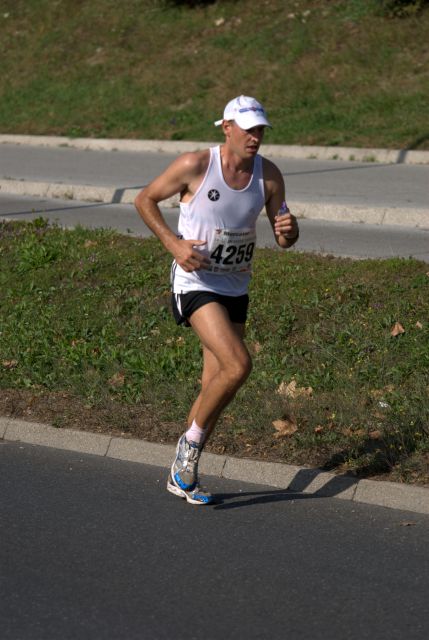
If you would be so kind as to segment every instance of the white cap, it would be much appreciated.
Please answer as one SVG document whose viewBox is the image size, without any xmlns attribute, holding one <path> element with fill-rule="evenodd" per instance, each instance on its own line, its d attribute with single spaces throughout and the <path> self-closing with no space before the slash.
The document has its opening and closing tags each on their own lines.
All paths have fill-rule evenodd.
<svg viewBox="0 0 429 640">
<path fill-rule="evenodd" d="M 242 95 L 230 101 L 225 108 L 223 118 L 213 123 L 217 126 L 221 125 L 224 120 L 234 120 L 240 128 L 246 130 L 258 126 L 265 126 L 272 127 L 267 119 L 265 111 L 263 107 L 255 98 Z"/>
</svg>

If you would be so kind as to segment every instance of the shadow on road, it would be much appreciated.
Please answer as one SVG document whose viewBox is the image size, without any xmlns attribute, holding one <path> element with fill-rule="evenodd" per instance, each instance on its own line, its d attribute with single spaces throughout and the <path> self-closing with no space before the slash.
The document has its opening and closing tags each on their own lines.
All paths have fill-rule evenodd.
<svg viewBox="0 0 429 640">
<path fill-rule="evenodd" d="M 366 162 L 368 163 L 344 167 L 342 166 L 328 168 L 324 169 L 316 169 L 301 171 L 288 171 L 282 172 L 282 176 L 295 176 L 327 173 L 348 172 L 352 171 L 384 168 L 393 166 L 392 164 L 380 163 L 374 163 Z"/>
<path fill-rule="evenodd" d="M 355 489 L 359 480 L 355 477 L 342 475 L 329 478 L 325 483 L 323 483 L 324 475 L 323 471 L 316 469 L 303 469 L 298 471 L 293 480 L 289 484 L 287 489 L 270 489 L 257 491 L 216 494 L 216 504 L 215 509 L 231 509 L 243 507 L 277 502 L 282 501 L 290 501 L 307 499 L 336 497 L 345 492 L 348 492 L 350 500 L 354 495 Z M 314 490 L 304 491 L 314 482 L 319 483 L 321 480 L 323 484 Z"/>
<path fill-rule="evenodd" d="M 0 218 L 5 217 L 9 215 L 17 216 L 21 215 L 38 214 L 42 215 L 45 213 L 51 213 L 65 211 L 73 211 L 81 209 L 93 209 L 101 207 L 106 207 L 114 203 L 97 202 L 99 203 L 93 203 L 77 205 L 64 206 L 60 206 L 51 208 L 47 208 L 42 206 L 38 207 L 32 207 L 31 209 L 23 211 L 12 211 L 0 214 Z"/>
<path fill-rule="evenodd" d="M 418 149 L 421 145 L 429 139 L 429 133 L 425 133 L 417 138 L 407 147 L 399 152 L 398 158 L 396 162 L 397 164 L 404 163 L 406 159 L 408 152 L 414 150 Z"/>
<path fill-rule="evenodd" d="M 315 497 L 310 494 L 300 494 L 284 489 L 274 490 L 247 492 L 216 494 L 215 497 L 216 503 L 213 509 L 233 509 L 243 507 L 286 501 L 291 501 Z M 237 500 L 233 499 L 240 498 Z"/>
</svg>

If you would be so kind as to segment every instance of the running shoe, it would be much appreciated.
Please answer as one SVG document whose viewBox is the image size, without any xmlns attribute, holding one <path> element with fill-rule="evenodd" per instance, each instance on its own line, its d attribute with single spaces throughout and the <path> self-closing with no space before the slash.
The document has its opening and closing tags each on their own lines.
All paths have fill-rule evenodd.
<svg viewBox="0 0 429 640">
<path fill-rule="evenodd" d="M 201 453 L 201 447 L 194 443 L 188 442 L 184 433 L 179 440 L 176 449 L 176 455 L 171 468 L 171 478 L 174 485 L 179 489 L 186 491 L 190 491 L 194 489 L 197 483 L 198 477 L 198 464 Z"/>
<path fill-rule="evenodd" d="M 167 490 L 173 494 L 185 499 L 190 503 L 195 505 L 210 504 L 214 502 L 214 498 L 211 494 L 200 487 L 198 480 L 194 488 L 190 491 L 186 491 L 176 486 L 173 481 L 171 475 L 169 475 L 167 486 Z"/>
</svg>

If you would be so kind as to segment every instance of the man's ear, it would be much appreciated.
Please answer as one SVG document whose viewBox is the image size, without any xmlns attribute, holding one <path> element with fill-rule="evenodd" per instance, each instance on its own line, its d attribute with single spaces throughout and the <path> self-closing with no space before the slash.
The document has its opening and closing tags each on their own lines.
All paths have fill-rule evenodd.
<svg viewBox="0 0 429 640">
<path fill-rule="evenodd" d="M 224 120 L 222 124 L 223 131 L 226 137 L 230 137 L 232 126 L 232 122 L 230 121 Z"/>
</svg>

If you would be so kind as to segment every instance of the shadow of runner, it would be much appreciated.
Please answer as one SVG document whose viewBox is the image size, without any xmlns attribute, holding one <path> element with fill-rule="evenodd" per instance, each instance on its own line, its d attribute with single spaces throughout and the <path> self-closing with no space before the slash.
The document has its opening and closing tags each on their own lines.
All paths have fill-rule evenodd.
<svg viewBox="0 0 429 640">
<path fill-rule="evenodd" d="M 45 207 L 42 205 L 39 207 L 33 207 L 30 209 L 22 211 L 13 211 L 2 213 L 0 214 L 0 218 L 5 217 L 11 215 L 16 216 L 33 214 L 37 214 L 43 216 L 44 213 L 50 213 L 66 211 L 76 211 L 82 209 L 94 209 L 102 207 L 106 207 L 114 203 L 96 202 L 98 203 L 92 203 L 76 205 L 71 204 L 67 206 L 62 205 L 53 207 Z M 76 202 L 71 200 L 70 203 Z"/>
<path fill-rule="evenodd" d="M 111 204 L 118 204 L 122 203 L 122 199 L 127 191 L 137 189 L 143 189 L 143 188 L 148 185 L 134 185 L 136 186 L 126 187 L 117 187 L 114 192 L 111 202 Z"/>
<path fill-rule="evenodd" d="M 407 155 L 409 151 L 416 150 L 422 143 L 426 142 L 429 138 L 429 132 L 420 136 L 413 141 L 407 148 L 400 150 L 396 164 L 400 164 L 405 162 Z"/>
<path fill-rule="evenodd" d="M 317 498 L 327 498 L 336 497 L 342 494 L 347 494 L 349 499 L 353 498 L 359 479 L 353 476 L 344 475 L 338 476 L 333 476 L 319 469 L 300 469 L 287 488 L 248 492 L 217 494 L 215 495 L 217 505 L 213 508 L 222 509 L 228 509 L 275 502 Z M 250 499 L 240 500 L 226 503 L 226 501 L 236 498 L 245 498 L 250 496 Z M 315 484 L 313 491 L 311 487 Z"/>
<path fill-rule="evenodd" d="M 243 492 L 215 494 L 215 501 L 214 509 L 233 509 L 243 507 L 286 501 L 291 501 L 312 498 L 312 494 L 301 494 L 290 491 L 287 489 L 281 489 L 279 490 L 274 489 L 265 491 Z M 225 502 L 235 498 L 241 498 L 232 502 Z"/>
</svg>

